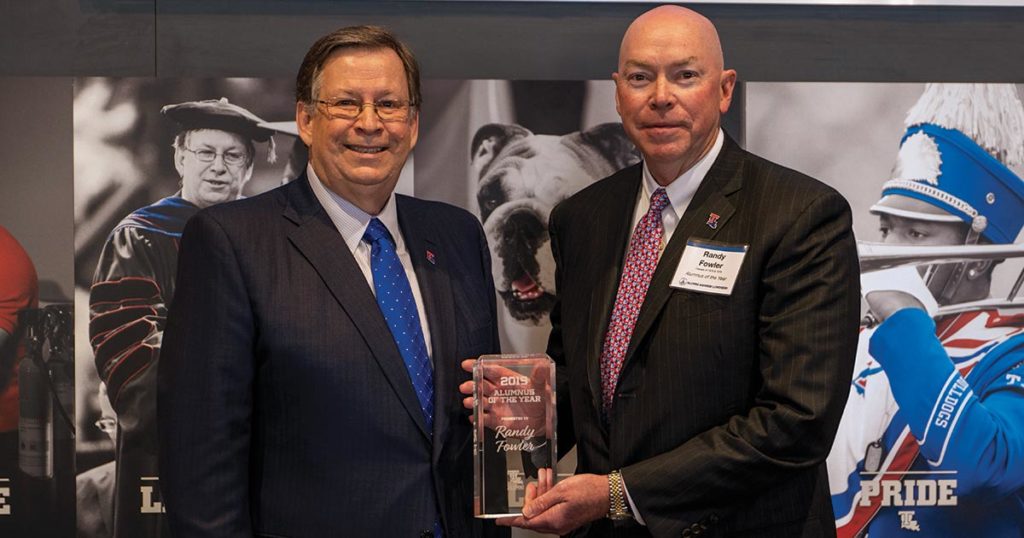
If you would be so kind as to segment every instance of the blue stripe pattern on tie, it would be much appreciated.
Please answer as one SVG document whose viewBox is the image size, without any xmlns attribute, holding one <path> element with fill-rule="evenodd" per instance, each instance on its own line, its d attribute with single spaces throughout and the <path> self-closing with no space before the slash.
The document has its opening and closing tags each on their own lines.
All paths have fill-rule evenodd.
<svg viewBox="0 0 1024 538">
<path fill-rule="evenodd" d="M 396 252 L 394 240 L 384 225 L 378 219 L 372 218 L 362 239 L 371 246 L 371 269 L 377 302 L 393 336 L 406 366 L 426 422 L 428 432 L 432 431 L 434 408 L 432 370 L 416 305 L 410 284 Z"/>
</svg>

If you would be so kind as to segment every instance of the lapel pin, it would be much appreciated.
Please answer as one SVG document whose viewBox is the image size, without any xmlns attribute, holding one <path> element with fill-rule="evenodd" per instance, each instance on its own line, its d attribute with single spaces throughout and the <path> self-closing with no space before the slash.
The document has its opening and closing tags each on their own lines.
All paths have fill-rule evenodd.
<svg viewBox="0 0 1024 538">
<path fill-rule="evenodd" d="M 428 249 L 427 251 L 426 249 L 426 257 L 429 263 L 433 264 L 431 265 L 436 265 L 436 257 L 433 251 Z"/>
<path fill-rule="evenodd" d="M 721 217 L 717 213 L 711 212 L 709 215 L 706 223 L 709 228 L 713 229 L 717 229 L 718 225 L 718 221 Z"/>
</svg>

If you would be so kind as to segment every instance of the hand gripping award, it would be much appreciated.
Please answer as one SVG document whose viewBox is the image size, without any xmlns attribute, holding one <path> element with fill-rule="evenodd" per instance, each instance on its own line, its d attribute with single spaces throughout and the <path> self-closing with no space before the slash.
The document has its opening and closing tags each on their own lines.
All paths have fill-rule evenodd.
<svg viewBox="0 0 1024 538">
<path fill-rule="evenodd" d="M 554 466 L 557 458 L 556 423 L 555 364 L 546 354 L 531 355 L 483 355 L 474 363 L 474 515 L 479 518 L 493 518 L 519 516 L 524 505 L 528 486 L 545 491 L 554 485 Z"/>
</svg>

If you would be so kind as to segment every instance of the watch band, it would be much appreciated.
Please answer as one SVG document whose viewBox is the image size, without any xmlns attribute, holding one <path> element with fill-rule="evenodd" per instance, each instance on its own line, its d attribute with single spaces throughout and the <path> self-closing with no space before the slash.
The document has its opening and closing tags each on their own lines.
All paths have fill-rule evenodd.
<svg viewBox="0 0 1024 538">
<path fill-rule="evenodd" d="M 621 474 L 619 470 L 615 470 L 608 475 L 609 495 L 609 511 L 606 518 L 615 521 L 620 521 L 632 518 L 628 502 L 625 497 L 624 485 Z"/>
</svg>

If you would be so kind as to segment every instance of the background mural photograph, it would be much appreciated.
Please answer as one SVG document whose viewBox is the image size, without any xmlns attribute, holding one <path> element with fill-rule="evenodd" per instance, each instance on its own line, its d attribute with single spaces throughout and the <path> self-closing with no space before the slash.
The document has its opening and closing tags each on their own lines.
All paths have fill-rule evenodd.
<svg viewBox="0 0 1024 538">
<path fill-rule="evenodd" d="M 77 79 L 74 98 L 75 206 L 76 355 L 78 416 L 77 536 L 170 536 L 162 514 L 156 444 L 156 371 L 168 305 L 173 299 L 178 246 L 184 224 L 198 209 L 263 192 L 287 181 L 305 166 L 305 147 L 295 143 L 290 81 L 247 79 L 196 80 L 109 79 Z"/>
<path fill-rule="evenodd" d="M 901 536 L 911 532 L 921 536 L 1019 536 L 1024 524 L 1024 323 L 1022 228 L 1024 224 L 1024 115 L 1019 86 L 1008 84 L 749 84 L 747 104 L 750 149 L 831 184 L 851 202 L 858 239 L 866 311 L 848 403 L 828 462 L 831 492 L 839 536 Z"/>
</svg>

